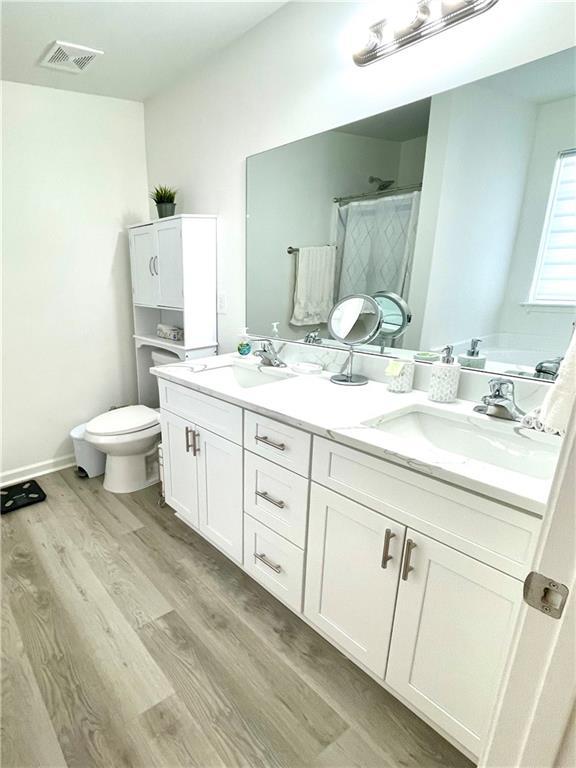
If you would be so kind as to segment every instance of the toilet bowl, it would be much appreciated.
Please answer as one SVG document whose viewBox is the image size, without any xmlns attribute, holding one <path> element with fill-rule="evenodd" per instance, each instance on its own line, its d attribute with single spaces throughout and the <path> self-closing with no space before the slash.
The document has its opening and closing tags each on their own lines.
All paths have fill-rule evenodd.
<svg viewBox="0 0 576 768">
<path fill-rule="evenodd" d="M 142 405 L 114 409 L 94 418 L 86 424 L 85 440 L 106 455 L 106 465 L 103 484 L 105 489 L 114 493 L 129 493 L 139 490 L 159 481 L 157 447 L 160 440 L 161 429 L 159 415 L 155 410 Z"/>
</svg>

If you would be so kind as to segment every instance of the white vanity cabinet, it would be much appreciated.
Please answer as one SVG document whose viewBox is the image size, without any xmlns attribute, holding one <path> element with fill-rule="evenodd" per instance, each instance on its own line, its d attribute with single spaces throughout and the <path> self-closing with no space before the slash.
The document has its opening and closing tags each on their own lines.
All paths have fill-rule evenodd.
<svg viewBox="0 0 576 768">
<path fill-rule="evenodd" d="M 178 384 L 160 379 L 166 501 L 179 517 L 236 561 L 244 570 L 400 698 L 471 755 L 479 755 L 522 601 L 522 586 L 536 543 L 541 521 L 533 515 L 334 441 Z"/>
<path fill-rule="evenodd" d="M 165 499 L 184 522 L 198 530 L 201 534 L 234 560 L 241 563 L 243 550 L 243 512 L 242 505 L 243 469 L 242 446 L 228 438 L 241 434 L 242 411 L 237 407 L 183 388 L 161 382 L 160 389 Z M 221 431 L 219 435 L 206 427 Z"/>
<path fill-rule="evenodd" d="M 166 501 L 177 513 L 180 518 L 190 525 L 197 528 L 199 523 L 198 506 L 198 474 L 196 457 L 192 451 L 192 433 L 194 429 L 194 425 L 186 420 L 163 409 L 161 413 L 162 443 L 162 452 L 164 472 L 164 493 Z"/>
<path fill-rule="evenodd" d="M 523 512 L 423 476 L 329 440 L 314 437 L 305 601 L 305 616 L 352 657 L 383 680 L 394 691 L 475 755 L 479 754 L 522 599 L 522 581 L 517 577 L 526 572 L 541 521 Z M 388 573 L 378 571 L 380 551 L 391 556 Z M 385 530 L 396 534 L 388 549 Z"/>
<path fill-rule="evenodd" d="M 475 754 L 479 753 L 506 658 L 522 598 L 522 582 L 413 530 L 408 528 L 386 677 L 388 685 Z"/>
<path fill-rule="evenodd" d="M 311 492 L 305 606 L 305 616 L 351 655 L 379 677 L 383 678 L 388 654 L 403 547 L 405 527 L 378 513 L 313 483 Z"/>
</svg>

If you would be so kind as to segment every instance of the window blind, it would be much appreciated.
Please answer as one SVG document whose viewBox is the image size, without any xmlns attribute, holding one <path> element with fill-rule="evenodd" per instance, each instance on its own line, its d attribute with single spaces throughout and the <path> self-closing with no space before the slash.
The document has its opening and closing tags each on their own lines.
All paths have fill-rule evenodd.
<svg viewBox="0 0 576 768">
<path fill-rule="evenodd" d="M 530 303 L 564 305 L 576 304 L 576 148 L 560 153 L 556 165 L 540 247 L 539 254 L 529 299 Z"/>
</svg>

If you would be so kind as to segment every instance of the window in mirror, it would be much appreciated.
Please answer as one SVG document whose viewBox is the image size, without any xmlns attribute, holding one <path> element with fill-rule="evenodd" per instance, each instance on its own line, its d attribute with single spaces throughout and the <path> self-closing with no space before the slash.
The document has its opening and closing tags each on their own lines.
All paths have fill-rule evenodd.
<svg viewBox="0 0 576 768">
<path fill-rule="evenodd" d="M 534 304 L 559 305 L 576 305 L 576 148 L 560 153 L 556 165 L 535 273 L 530 294 L 529 303 Z"/>
</svg>

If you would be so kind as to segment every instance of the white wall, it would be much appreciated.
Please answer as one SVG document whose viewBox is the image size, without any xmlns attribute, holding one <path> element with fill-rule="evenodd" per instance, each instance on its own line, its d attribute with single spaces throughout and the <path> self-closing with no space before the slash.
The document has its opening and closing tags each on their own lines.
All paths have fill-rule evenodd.
<svg viewBox="0 0 576 768">
<path fill-rule="evenodd" d="M 441 174 L 435 178 L 427 177 L 422 197 L 421 217 L 435 219 L 435 238 L 428 242 L 424 230 L 418 233 L 413 274 L 428 284 L 419 348 L 428 349 L 495 332 L 502 302 L 519 219 L 535 126 L 536 110 L 532 104 L 492 90 L 482 84 L 474 84 L 433 97 L 428 150 L 430 162 L 441 167 Z M 409 302 L 416 317 L 422 316 L 422 308 L 411 298 Z M 431 154 L 441 153 L 442 162 L 437 164 Z M 426 280 L 421 272 L 429 272 Z"/>
<path fill-rule="evenodd" d="M 249 218 L 247 222 L 248 272 L 247 290 L 248 298 L 247 324 L 251 333 L 258 335 L 271 335 L 271 322 L 280 321 L 279 331 L 282 338 L 301 338 L 307 330 L 289 325 L 293 308 L 296 256 L 287 254 L 287 246 L 321 245 L 333 242 L 332 221 L 334 197 L 369 191 L 368 176 L 373 175 L 397 180 L 402 144 L 334 131 L 306 139 L 248 159 L 247 200 Z"/>
<path fill-rule="evenodd" d="M 425 135 L 401 143 L 401 150 L 399 168 L 399 173 L 397 182 L 398 186 L 410 186 L 422 183 L 424 171 L 427 142 L 427 136 Z"/>
<path fill-rule="evenodd" d="M 290 3 L 213 59 L 203 71 L 187 78 L 145 103 L 148 166 L 150 183 L 168 183 L 179 187 L 179 211 L 214 212 L 220 216 L 219 251 L 219 285 L 228 295 L 228 313 L 218 319 L 223 352 L 235 346 L 238 327 L 244 324 L 244 199 L 244 160 L 248 155 L 363 118 L 567 48 L 574 44 L 575 4 L 550 0 L 502 0 L 488 13 L 366 68 L 357 68 L 350 59 L 349 31 L 365 8 L 365 3 Z"/>
<path fill-rule="evenodd" d="M 553 344 L 554 353 L 563 354 L 569 342 L 575 315 L 574 307 L 551 308 L 523 306 L 528 298 L 539 249 L 556 161 L 560 151 L 576 147 L 575 117 L 576 113 L 576 98 L 570 98 L 541 105 L 538 112 L 534 142 L 528 172 L 525 192 L 515 246 L 506 288 L 506 300 L 503 304 L 499 320 L 500 331 L 504 332 L 549 338 Z"/>
<path fill-rule="evenodd" d="M 67 463 L 72 449 L 68 434 L 70 428 L 115 405 L 135 402 L 135 366 L 133 354 L 130 279 L 125 225 L 148 216 L 142 104 L 15 83 L 3 82 L 3 286 L 3 481 L 16 480 L 21 474 L 38 473 Z"/>
</svg>

